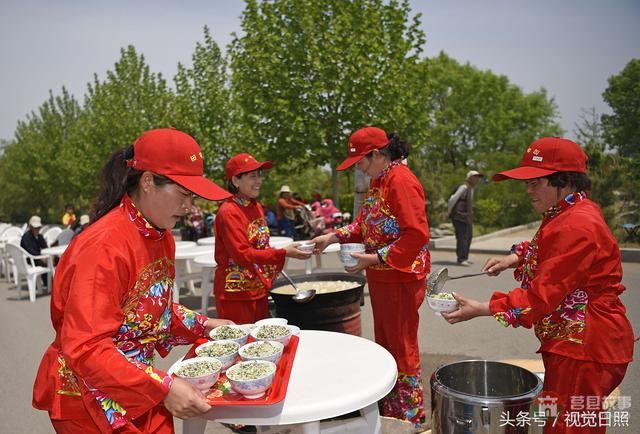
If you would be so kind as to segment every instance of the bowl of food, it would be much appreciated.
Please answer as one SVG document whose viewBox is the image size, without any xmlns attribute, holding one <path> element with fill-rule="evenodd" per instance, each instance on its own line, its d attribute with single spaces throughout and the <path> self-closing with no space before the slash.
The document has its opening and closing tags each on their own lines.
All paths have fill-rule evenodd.
<svg viewBox="0 0 640 434">
<path fill-rule="evenodd" d="M 308 241 L 304 242 L 301 242 L 296 246 L 298 250 L 308 253 L 313 253 L 315 247 L 315 243 L 312 243 Z"/>
<path fill-rule="evenodd" d="M 261 360 L 255 360 L 238 363 L 229 368 L 226 374 L 233 390 L 249 399 L 254 399 L 262 397 L 272 384 L 276 370 L 276 366 L 273 362 Z"/>
<path fill-rule="evenodd" d="M 201 391 L 205 391 L 211 388 L 215 383 L 220 375 L 222 364 L 218 359 L 210 357 L 198 357 L 193 359 L 182 360 L 178 365 L 174 372 L 175 376 L 183 379 L 193 384 Z"/>
<path fill-rule="evenodd" d="M 245 345 L 239 349 L 239 354 L 242 360 L 242 361 L 261 360 L 269 361 L 277 364 L 281 357 L 283 352 L 284 346 L 282 343 L 275 341 L 255 341 Z"/>
<path fill-rule="evenodd" d="M 255 322 L 255 326 L 268 325 L 280 325 L 285 326 L 288 324 L 288 320 L 285 318 L 268 318 L 260 320 L 259 320 Z"/>
<path fill-rule="evenodd" d="M 365 245 L 360 243 L 344 243 L 340 245 L 340 249 L 339 256 L 340 260 L 345 267 L 353 267 L 359 264 L 359 260 L 350 255 L 353 253 L 365 253 Z"/>
<path fill-rule="evenodd" d="M 280 343 L 284 346 L 286 346 L 291 338 L 292 334 L 291 330 L 288 326 L 278 325 L 267 325 L 269 324 L 256 327 L 251 330 L 251 335 L 255 341 L 275 341 Z"/>
<path fill-rule="evenodd" d="M 198 346 L 195 351 L 197 357 L 212 357 L 218 359 L 222 365 L 221 371 L 225 372 L 227 368 L 234 364 L 238 355 L 238 351 L 240 346 L 236 341 L 230 340 L 221 340 L 217 341 L 212 341 L 204 343 Z"/>
<path fill-rule="evenodd" d="M 438 314 L 442 312 L 452 312 L 458 309 L 458 301 L 454 298 L 452 294 L 447 292 L 442 292 L 440 293 L 427 295 L 428 306 Z"/>
<path fill-rule="evenodd" d="M 224 325 L 212 329 L 209 335 L 212 340 L 231 340 L 237 342 L 241 346 L 247 343 L 249 332 L 249 327 L 241 325 Z"/>
</svg>

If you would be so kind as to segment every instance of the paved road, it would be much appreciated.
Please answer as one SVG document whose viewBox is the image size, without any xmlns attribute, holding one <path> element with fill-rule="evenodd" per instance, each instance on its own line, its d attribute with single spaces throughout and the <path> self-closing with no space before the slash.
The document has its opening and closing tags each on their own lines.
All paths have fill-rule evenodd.
<svg viewBox="0 0 640 434">
<path fill-rule="evenodd" d="M 53 432 L 46 413 L 31 409 L 31 392 L 37 366 L 44 350 L 53 337 L 49 316 L 49 296 L 39 296 L 35 304 L 25 300 L 16 300 L 16 292 L 3 279 L 0 285 L 0 346 L 2 350 L 0 360 L 1 383 L 0 398 L 0 433 L 12 434 Z M 451 326 L 431 311 L 425 304 L 421 309 L 420 341 L 423 363 L 423 376 L 427 385 L 430 374 L 441 364 L 463 359 L 536 359 L 537 342 L 530 329 L 505 329 L 491 318 L 476 319 L 472 322 Z M 514 282 L 507 274 L 494 278 L 486 276 L 449 283 L 450 287 L 464 295 L 487 299 L 493 290 L 508 290 Z M 640 336 L 640 263 L 624 263 L 624 281 L 628 289 L 622 296 L 634 325 L 636 334 Z M 640 371 L 636 362 L 630 366 L 621 388 L 621 394 L 631 397 L 631 422 L 629 428 L 610 429 L 608 433 L 640 433 L 640 415 L 634 409 L 640 407 Z M 454 252 L 434 251 L 432 257 L 433 269 L 443 266 L 450 267 L 451 275 L 479 269 L 489 255 L 472 254 L 473 267 L 465 268 L 456 266 Z M 362 313 L 363 335 L 368 338 L 374 338 L 370 305 L 367 300 Z M 173 351 L 167 359 L 158 359 L 158 366 L 165 369 L 185 352 L 187 348 L 180 348 Z M 325 255 L 323 266 L 326 271 L 340 270 L 339 264 L 335 255 Z M 227 429 L 216 423 L 208 423 L 207 433 L 229 433 Z M 182 297 L 182 302 L 196 309 L 200 303 L 200 297 Z M 302 272 L 302 264 L 298 261 L 291 261 L 287 267 L 292 273 Z M 210 316 L 215 315 L 215 309 L 210 309 Z M 178 421 L 176 428 L 179 433 L 181 425 Z M 639 355 L 636 347 L 636 361 Z"/>
</svg>

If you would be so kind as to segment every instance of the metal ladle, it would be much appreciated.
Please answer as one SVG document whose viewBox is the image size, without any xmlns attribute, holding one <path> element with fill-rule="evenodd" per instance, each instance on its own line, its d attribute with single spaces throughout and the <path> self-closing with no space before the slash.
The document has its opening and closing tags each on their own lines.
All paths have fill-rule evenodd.
<svg viewBox="0 0 640 434">
<path fill-rule="evenodd" d="M 441 292 L 445 284 L 449 280 L 454 280 L 464 278 L 477 276 L 484 275 L 488 273 L 488 271 L 485 271 L 477 273 L 471 273 L 458 276 L 449 276 L 447 267 L 443 267 L 443 268 L 437 271 L 430 273 L 427 279 L 427 292 L 429 295 L 433 295 L 437 294 Z"/>
<path fill-rule="evenodd" d="M 292 297 L 293 300 L 298 303 L 306 303 L 310 301 L 315 297 L 316 293 L 316 289 L 299 290 L 293 281 L 284 271 L 280 271 L 281 275 L 292 285 L 296 292 Z"/>
</svg>

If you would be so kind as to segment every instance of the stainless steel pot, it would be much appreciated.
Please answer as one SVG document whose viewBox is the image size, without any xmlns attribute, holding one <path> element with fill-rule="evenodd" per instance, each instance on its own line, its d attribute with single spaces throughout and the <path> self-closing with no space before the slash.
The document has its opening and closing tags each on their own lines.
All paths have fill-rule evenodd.
<svg viewBox="0 0 640 434">
<path fill-rule="evenodd" d="M 541 433 L 543 429 L 533 422 L 535 399 L 542 390 L 542 382 L 534 373 L 517 366 L 501 362 L 477 360 L 468 360 L 445 365 L 436 370 L 430 378 L 431 392 L 432 429 L 433 434 L 444 433 Z M 531 422 L 522 426 L 515 426 L 505 423 L 505 414 L 514 422 L 518 414 L 526 414 L 531 418 Z"/>
</svg>

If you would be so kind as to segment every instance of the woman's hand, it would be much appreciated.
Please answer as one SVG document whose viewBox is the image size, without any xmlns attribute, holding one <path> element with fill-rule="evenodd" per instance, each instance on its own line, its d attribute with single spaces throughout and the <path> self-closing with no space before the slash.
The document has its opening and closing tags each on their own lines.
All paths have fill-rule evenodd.
<svg viewBox="0 0 640 434">
<path fill-rule="evenodd" d="M 365 269 L 370 266 L 380 264 L 381 262 L 377 254 L 354 252 L 350 255 L 358 260 L 358 264 L 353 267 L 345 267 L 345 271 L 352 273 L 356 273 L 361 271 Z"/>
<path fill-rule="evenodd" d="M 209 318 L 206 323 L 205 328 L 207 334 L 216 327 L 224 325 L 228 325 L 235 324 L 233 321 L 225 319 L 219 319 Z"/>
<path fill-rule="evenodd" d="M 334 233 L 329 233 L 313 238 L 310 242 L 315 244 L 314 253 L 320 253 L 325 250 L 328 245 L 338 242 L 338 238 L 336 237 Z"/>
<path fill-rule="evenodd" d="M 297 248 L 297 244 L 292 244 L 284 248 L 286 257 L 291 257 L 297 259 L 305 260 L 310 258 L 312 256 L 313 252 L 305 252 Z"/>
<path fill-rule="evenodd" d="M 488 275 L 492 276 L 496 276 L 506 269 L 516 267 L 519 261 L 519 258 L 517 254 L 513 253 L 512 254 L 503 256 L 496 256 L 489 258 L 482 269 L 482 271 L 488 271 Z"/>
<path fill-rule="evenodd" d="M 452 294 L 459 304 L 458 310 L 449 313 L 443 312 L 441 313 L 444 319 L 451 324 L 472 319 L 479 316 L 490 316 L 489 302 L 483 302 L 463 297 L 453 292 Z"/>
<path fill-rule="evenodd" d="M 208 411 L 211 407 L 207 402 L 204 394 L 198 390 L 195 386 L 185 380 L 176 377 L 174 378 L 168 394 L 165 397 L 163 401 L 165 407 L 172 415 L 181 419 L 186 419 L 190 417 L 200 415 Z"/>
</svg>

